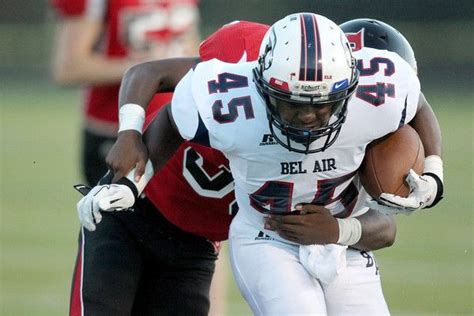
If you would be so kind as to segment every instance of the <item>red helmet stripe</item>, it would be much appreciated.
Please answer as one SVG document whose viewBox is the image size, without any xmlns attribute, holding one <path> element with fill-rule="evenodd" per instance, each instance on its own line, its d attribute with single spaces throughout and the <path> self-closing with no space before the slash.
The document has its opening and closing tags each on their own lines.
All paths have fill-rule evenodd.
<svg viewBox="0 0 474 316">
<path fill-rule="evenodd" d="M 319 30 L 316 18 L 313 14 L 314 31 L 315 35 L 316 49 L 316 58 L 315 62 L 316 66 L 316 81 L 321 81 L 323 80 L 323 76 L 322 74 L 323 70 L 322 59 L 321 45 L 320 40 Z"/>
</svg>

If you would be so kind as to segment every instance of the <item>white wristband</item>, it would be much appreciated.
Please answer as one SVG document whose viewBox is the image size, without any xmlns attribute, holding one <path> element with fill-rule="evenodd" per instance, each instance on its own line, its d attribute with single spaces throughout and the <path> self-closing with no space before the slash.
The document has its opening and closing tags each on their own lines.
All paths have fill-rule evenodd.
<svg viewBox="0 0 474 316">
<path fill-rule="evenodd" d="M 136 187 L 138 194 L 136 195 L 140 196 L 144 189 L 147 184 L 153 176 L 154 174 L 154 169 L 151 160 L 148 160 L 145 167 L 145 171 L 143 175 L 137 183 L 135 180 L 135 174 L 136 168 L 134 168 L 127 174 L 126 178 L 132 182 Z"/>
<path fill-rule="evenodd" d="M 341 245 L 350 246 L 356 244 L 360 240 L 362 233 L 362 229 L 361 224 L 359 220 L 355 218 L 347 218 L 341 219 L 337 218 L 339 229 L 339 237 L 337 243 Z"/>
<path fill-rule="evenodd" d="M 442 158 L 436 155 L 431 155 L 427 157 L 426 156 L 424 163 L 424 168 L 423 173 L 432 173 L 438 176 L 442 183 L 443 181 L 443 163 Z"/>
<path fill-rule="evenodd" d="M 126 130 L 137 130 L 141 135 L 142 131 L 145 118 L 145 112 L 144 108 L 139 105 L 131 103 L 129 103 L 120 107 L 119 112 L 119 132 Z"/>
</svg>

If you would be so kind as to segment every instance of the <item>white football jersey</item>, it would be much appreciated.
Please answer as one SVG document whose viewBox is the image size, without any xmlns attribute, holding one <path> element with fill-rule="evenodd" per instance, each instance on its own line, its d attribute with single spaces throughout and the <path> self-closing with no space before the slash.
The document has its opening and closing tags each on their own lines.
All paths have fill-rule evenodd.
<svg viewBox="0 0 474 316">
<path fill-rule="evenodd" d="M 172 103 L 172 115 L 183 138 L 206 144 L 223 152 L 229 160 L 235 183 L 235 193 L 240 212 L 257 225 L 262 226 L 262 216 L 266 213 L 291 213 L 297 203 L 310 203 L 325 205 L 337 217 L 354 216 L 366 211 L 364 204 L 367 197 L 355 177 L 363 158 L 367 144 L 374 140 L 394 131 L 411 120 L 415 116 L 420 90 L 419 80 L 410 65 L 393 52 L 364 48 L 353 55 L 358 59 L 360 74 L 359 87 L 349 102 L 347 118 L 335 143 L 323 152 L 307 155 L 290 151 L 279 145 L 273 138 L 269 128 L 265 103 L 258 93 L 253 82 L 252 69 L 258 64 L 254 63 L 229 64 L 214 60 L 200 64 L 186 75 L 176 88 Z"/>
</svg>

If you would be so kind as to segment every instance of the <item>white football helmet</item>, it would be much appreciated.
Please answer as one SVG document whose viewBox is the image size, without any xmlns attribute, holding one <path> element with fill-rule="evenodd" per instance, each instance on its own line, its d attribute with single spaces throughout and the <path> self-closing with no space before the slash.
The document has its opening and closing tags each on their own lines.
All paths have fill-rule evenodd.
<svg viewBox="0 0 474 316">
<path fill-rule="evenodd" d="M 358 79 L 355 60 L 351 54 L 350 46 L 342 30 L 332 21 L 322 16 L 312 13 L 298 13 L 289 15 L 275 23 L 268 31 L 262 41 L 258 63 L 258 67 L 254 69 L 254 77 L 257 89 L 266 102 L 267 111 L 271 131 L 276 140 L 283 146 L 291 151 L 303 153 L 312 153 L 323 151 L 334 143 L 346 118 L 347 110 L 347 102 L 357 87 Z M 281 118 L 276 100 L 281 100 L 296 105 L 307 106 L 332 105 L 332 117 L 326 126 L 311 129 L 292 126 Z M 316 139 L 323 139 L 315 146 L 309 147 Z M 278 129 L 282 134 L 275 133 L 274 128 Z M 295 146 L 291 141 L 300 144 Z"/>
</svg>

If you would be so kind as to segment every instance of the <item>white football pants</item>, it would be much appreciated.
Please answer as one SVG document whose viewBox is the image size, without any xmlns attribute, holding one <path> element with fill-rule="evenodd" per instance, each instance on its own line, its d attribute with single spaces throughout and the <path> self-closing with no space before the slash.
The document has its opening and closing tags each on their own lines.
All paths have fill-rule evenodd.
<svg viewBox="0 0 474 316">
<path fill-rule="evenodd" d="M 373 254 L 348 248 L 346 257 L 347 267 L 336 278 L 332 283 L 325 284 L 312 277 L 305 269 L 299 260 L 299 246 L 272 238 L 263 231 L 246 221 L 243 215 L 238 213 L 231 225 L 229 236 L 229 253 L 234 276 L 241 293 L 251 308 L 255 315 L 375 315 L 388 315 L 389 311 L 383 295 L 377 266 Z"/>
</svg>

